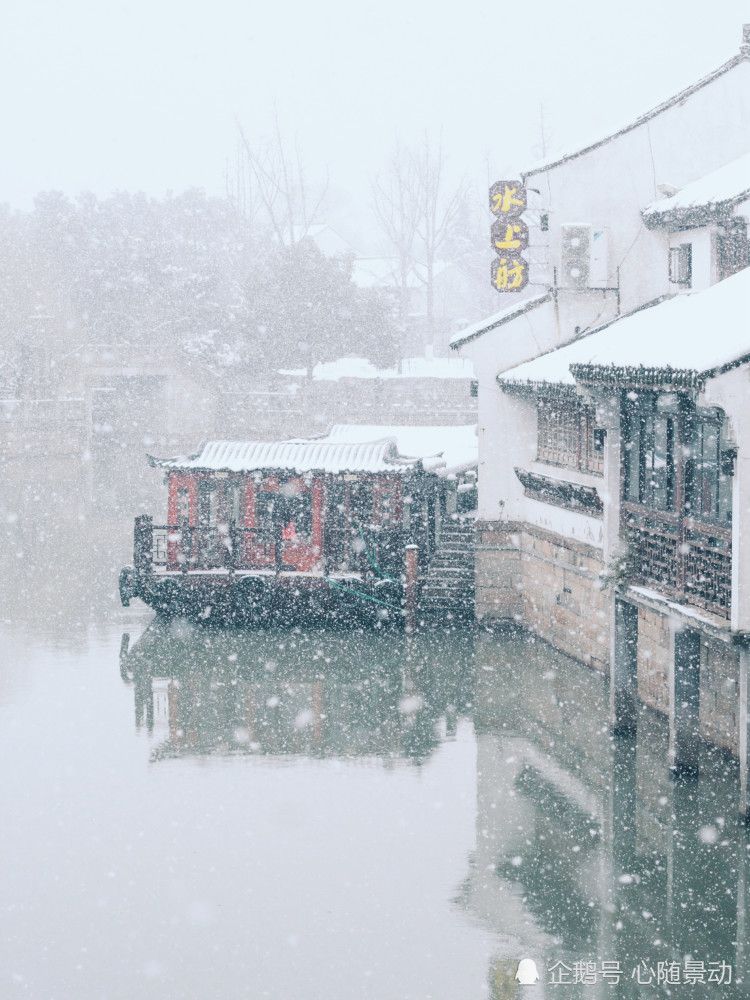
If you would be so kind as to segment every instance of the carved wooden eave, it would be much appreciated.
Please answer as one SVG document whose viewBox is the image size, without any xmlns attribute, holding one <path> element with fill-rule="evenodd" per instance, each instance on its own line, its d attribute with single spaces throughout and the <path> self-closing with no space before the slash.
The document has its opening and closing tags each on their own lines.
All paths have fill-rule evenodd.
<svg viewBox="0 0 750 1000">
<path fill-rule="evenodd" d="M 608 385 L 620 389 L 651 389 L 663 387 L 674 391 L 681 390 L 695 392 L 703 390 L 706 379 L 706 373 L 701 373 L 691 369 L 679 369 L 668 367 L 622 366 L 587 364 L 570 365 L 570 372 L 574 379 L 583 385 Z"/>
<path fill-rule="evenodd" d="M 523 486 L 525 496 L 539 501 L 598 518 L 603 517 L 604 506 L 596 488 L 553 478 L 521 469 L 517 467 L 513 470 Z"/>
<path fill-rule="evenodd" d="M 580 396 L 576 386 L 564 383 L 554 383 L 538 381 L 512 382 L 503 380 L 502 376 L 498 376 L 497 381 L 502 391 L 510 395 L 531 398 L 541 397 L 551 399 L 574 400 Z"/>
</svg>

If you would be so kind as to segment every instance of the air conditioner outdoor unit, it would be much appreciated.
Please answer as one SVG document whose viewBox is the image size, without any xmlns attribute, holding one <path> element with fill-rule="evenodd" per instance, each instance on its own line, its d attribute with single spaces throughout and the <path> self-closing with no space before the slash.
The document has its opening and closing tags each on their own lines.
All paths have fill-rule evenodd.
<svg viewBox="0 0 750 1000">
<path fill-rule="evenodd" d="M 560 282 L 564 287 L 573 288 L 585 288 L 590 287 L 590 276 L 592 241 L 592 226 L 584 224 L 570 224 L 561 226 L 561 271 Z"/>
<path fill-rule="evenodd" d="M 606 229 L 596 228 L 589 224 L 578 223 L 561 225 L 561 260 L 560 285 L 569 288 L 608 288 L 608 241 Z"/>
</svg>

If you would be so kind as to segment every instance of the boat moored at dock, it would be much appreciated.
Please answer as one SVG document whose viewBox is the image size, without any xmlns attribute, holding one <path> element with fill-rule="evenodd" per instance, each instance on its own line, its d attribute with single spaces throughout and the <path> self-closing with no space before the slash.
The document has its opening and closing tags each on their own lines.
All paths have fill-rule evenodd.
<svg viewBox="0 0 750 1000">
<path fill-rule="evenodd" d="M 445 520 L 458 509 L 475 479 L 476 449 L 475 427 L 388 427 L 337 425 L 326 437 L 272 442 L 208 442 L 194 456 L 165 459 L 150 458 L 151 465 L 164 470 L 168 492 L 167 517 L 162 523 L 145 514 L 135 519 L 133 564 L 120 573 L 120 595 L 125 606 L 136 596 L 161 613 L 211 620 L 265 621 L 274 616 L 317 614 L 401 619 L 405 613 L 407 584 L 417 588 L 418 578 L 407 581 L 406 547 L 416 546 L 417 566 L 426 568 Z"/>
</svg>

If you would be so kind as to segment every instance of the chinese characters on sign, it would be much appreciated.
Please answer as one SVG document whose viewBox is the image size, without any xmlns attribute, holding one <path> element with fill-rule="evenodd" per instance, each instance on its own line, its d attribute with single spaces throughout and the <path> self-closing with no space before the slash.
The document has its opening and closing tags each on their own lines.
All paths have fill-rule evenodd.
<svg viewBox="0 0 750 1000">
<path fill-rule="evenodd" d="M 493 249 L 499 254 L 504 254 L 511 251 L 518 252 L 528 247 L 528 227 L 519 220 L 507 221 L 498 219 L 491 227 L 491 241 Z"/>
<path fill-rule="evenodd" d="M 528 245 L 528 227 L 520 217 L 527 207 L 526 190 L 519 180 L 501 180 L 492 185 L 489 192 L 490 208 L 496 219 L 491 228 L 491 243 L 498 256 L 491 264 L 491 282 L 498 292 L 520 292 L 528 282 L 528 263 L 520 254 Z"/>
<path fill-rule="evenodd" d="M 494 260 L 491 266 L 492 285 L 499 291 L 519 291 L 528 283 L 527 264 L 523 259 L 519 258 L 502 257 Z"/>
<path fill-rule="evenodd" d="M 686 959 L 682 964 L 676 961 L 657 962 L 654 967 L 642 961 L 631 970 L 623 969 L 619 961 L 574 961 L 571 966 L 559 961 L 546 970 L 550 976 L 548 983 L 553 986 L 566 985 L 595 985 L 600 982 L 616 986 L 622 978 L 634 980 L 638 985 L 652 985 L 656 986 L 708 984 L 727 985 L 732 984 L 732 966 L 724 962 L 708 962 Z"/>
<path fill-rule="evenodd" d="M 496 217 L 504 219 L 516 219 L 526 210 L 526 190 L 520 181 L 497 181 L 490 187 L 490 209 Z"/>
</svg>

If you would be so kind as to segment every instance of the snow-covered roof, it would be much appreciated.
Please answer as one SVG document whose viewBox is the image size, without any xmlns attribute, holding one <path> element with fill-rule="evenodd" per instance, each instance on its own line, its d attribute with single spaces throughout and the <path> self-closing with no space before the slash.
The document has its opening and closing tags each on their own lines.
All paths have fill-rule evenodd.
<svg viewBox="0 0 750 1000">
<path fill-rule="evenodd" d="M 507 371 L 497 377 L 501 385 L 537 385 L 542 384 L 573 385 L 576 366 L 588 366 L 599 378 L 618 377 L 618 370 L 639 368 L 684 374 L 691 377 L 706 376 L 750 355 L 750 267 L 704 291 L 677 295 L 624 316 L 582 338 Z"/>
<path fill-rule="evenodd" d="M 450 342 L 451 348 L 456 349 L 465 344 L 535 308 L 545 302 L 551 300 L 552 292 L 548 290 L 540 294 L 514 301 L 512 305 L 506 307 L 500 311 L 463 329 L 453 336 Z"/>
<path fill-rule="evenodd" d="M 361 425 L 333 425 L 325 440 L 335 442 L 351 442 L 388 437 L 395 439 L 399 455 L 421 459 L 424 468 L 438 472 L 442 475 L 459 472 L 477 465 L 478 457 L 477 424 L 451 426 Z"/>
<path fill-rule="evenodd" d="M 399 456 L 394 437 L 379 440 L 353 443 L 328 442 L 324 439 L 271 442 L 216 441 L 206 443 L 197 455 L 167 459 L 152 459 L 153 464 L 166 469 L 248 472 L 262 469 L 279 470 L 300 473 L 315 471 L 336 474 L 346 472 L 379 473 L 386 472 L 397 473 L 409 471 L 417 466 L 419 459 L 407 459 Z"/>
<path fill-rule="evenodd" d="M 660 221 L 666 214 L 687 212 L 691 210 L 717 208 L 741 201 L 750 196 L 750 152 L 691 183 L 672 196 L 653 202 L 642 213 L 645 221 Z"/>
<path fill-rule="evenodd" d="M 412 471 L 420 466 L 441 475 L 463 470 L 477 464 L 476 425 L 456 427 L 400 427 L 373 425 L 335 425 L 326 437 L 310 439 L 293 439 L 279 442 L 215 441 L 205 443 L 197 455 L 164 459 L 150 458 L 151 464 L 166 469 L 247 472 L 264 469 L 302 473 L 314 471 L 335 474 L 347 472 L 374 473 L 400 473 Z"/>
<path fill-rule="evenodd" d="M 680 104 L 695 93 L 742 62 L 748 60 L 748 55 L 742 50 L 738 54 L 715 70 L 686 87 L 645 113 L 602 136 L 593 139 L 587 142 L 583 141 L 561 148 L 521 173 L 523 180 L 530 176 L 553 168 L 587 153 L 642 125 L 676 105 Z"/>
</svg>

